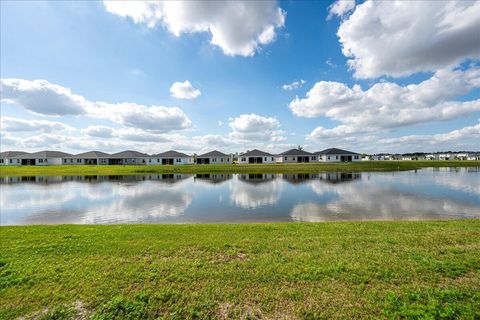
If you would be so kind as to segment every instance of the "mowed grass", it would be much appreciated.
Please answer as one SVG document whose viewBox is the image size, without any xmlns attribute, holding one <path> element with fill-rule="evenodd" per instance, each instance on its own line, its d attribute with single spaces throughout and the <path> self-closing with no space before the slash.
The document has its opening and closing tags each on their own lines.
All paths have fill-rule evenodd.
<svg viewBox="0 0 480 320">
<path fill-rule="evenodd" d="M 480 220 L 426 222 L 364 222 L 199 225 L 28 226 L 0 228 L 0 319 L 12 319 L 20 316 L 41 319 L 326 319 L 381 318 L 480 319 Z"/>
<path fill-rule="evenodd" d="M 0 176 L 51 176 L 55 175 L 59 176 L 76 175 L 124 175 L 158 173 L 184 173 L 188 174 L 203 173 L 286 173 L 290 172 L 301 173 L 317 173 L 323 171 L 386 171 L 411 170 L 429 167 L 480 167 L 480 161 L 364 161 L 362 162 L 340 163 L 319 163 L 297 164 L 275 164 L 241 165 L 237 164 L 223 165 L 154 165 L 150 166 L 144 165 L 130 165 L 126 166 L 116 165 L 67 165 L 45 166 L 0 166 Z"/>
</svg>

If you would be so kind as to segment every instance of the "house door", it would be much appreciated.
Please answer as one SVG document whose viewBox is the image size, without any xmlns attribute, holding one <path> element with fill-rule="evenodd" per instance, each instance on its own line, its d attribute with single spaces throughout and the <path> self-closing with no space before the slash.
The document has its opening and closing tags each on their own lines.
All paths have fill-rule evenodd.
<svg viewBox="0 0 480 320">
<path fill-rule="evenodd" d="M 167 159 L 162 159 L 162 165 L 173 165 L 173 158 L 169 158 Z"/>
</svg>

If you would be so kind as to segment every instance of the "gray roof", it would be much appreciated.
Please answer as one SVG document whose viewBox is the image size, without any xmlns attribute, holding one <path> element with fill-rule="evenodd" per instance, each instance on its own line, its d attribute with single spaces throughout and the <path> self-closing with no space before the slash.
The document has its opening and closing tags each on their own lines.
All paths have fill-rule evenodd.
<svg viewBox="0 0 480 320">
<path fill-rule="evenodd" d="M 139 152 L 130 150 L 125 150 L 127 151 L 124 151 L 116 153 L 110 155 L 109 154 L 107 158 L 116 159 L 124 159 L 137 158 L 148 157 L 148 155 L 144 153 Z"/>
<path fill-rule="evenodd" d="M 27 152 L 19 151 L 6 151 L 4 152 L 0 152 L 0 158 L 8 158 L 15 157 L 21 155 L 27 154 Z"/>
<path fill-rule="evenodd" d="M 201 155 L 198 155 L 197 158 L 212 157 L 229 157 L 228 155 L 223 153 L 216 150 L 215 150 L 208 152 Z"/>
<path fill-rule="evenodd" d="M 280 155 L 285 156 L 289 155 L 292 156 L 296 156 L 298 155 L 303 156 L 307 156 L 314 155 L 311 153 L 303 150 L 295 149 L 291 149 L 289 150 L 284 152 L 279 154 Z"/>
<path fill-rule="evenodd" d="M 32 153 L 28 153 L 18 156 L 19 159 L 34 159 L 59 158 L 64 158 L 70 156 L 71 156 L 71 154 L 63 152 L 57 151 L 39 151 L 41 152 Z"/>
<path fill-rule="evenodd" d="M 70 156 L 66 157 L 67 158 L 83 159 L 102 158 L 109 158 L 110 156 L 110 154 L 98 151 L 89 151 L 87 152 L 86 152 Z"/>
<path fill-rule="evenodd" d="M 269 156 L 273 156 L 272 154 L 256 149 L 254 149 L 252 150 L 240 155 L 240 157 L 256 157 Z"/>
<path fill-rule="evenodd" d="M 172 150 L 170 150 L 165 152 L 153 155 L 152 156 L 152 157 L 167 158 L 187 158 L 192 157 L 184 153 L 179 152 Z"/>
<path fill-rule="evenodd" d="M 353 152 L 335 148 L 329 148 L 321 151 L 315 152 L 314 153 L 314 154 L 321 155 L 325 154 L 326 155 L 341 155 L 350 154 L 348 155 L 355 154 L 355 155 L 358 154 L 358 153 Z"/>
</svg>

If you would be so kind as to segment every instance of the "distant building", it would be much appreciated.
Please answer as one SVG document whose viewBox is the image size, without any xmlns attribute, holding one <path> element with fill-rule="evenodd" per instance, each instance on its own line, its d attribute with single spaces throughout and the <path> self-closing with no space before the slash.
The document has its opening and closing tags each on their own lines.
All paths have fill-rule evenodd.
<svg viewBox="0 0 480 320">
<path fill-rule="evenodd" d="M 136 151 L 128 150 L 108 155 L 108 164 L 111 165 L 139 165 L 146 164 L 146 161 L 149 156 L 147 154 Z"/>
<path fill-rule="evenodd" d="M 7 151 L 5 152 L 1 152 L 0 155 L 0 164 L 1 166 L 8 165 L 21 165 L 21 159 L 17 157 L 19 156 L 27 154 L 26 152 L 18 151 Z"/>
<path fill-rule="evenodd" d="M 36 165 L 40 166 L 55 165 L 63 165 L 63 159 L 73 155 L 58 151 L 41 151 L 34 153 L 26 153 L 15 157 L 21 161 L 20 165 Z"/>
<path fill-rule="evenodd" d="M 231 164 L 233 159 L 232 160 L 232 156 L 230 156 L 219 151 L 215 150 L 196 156 L 196 163 L 199 164 Z"/>
<path fill-rule="evenodd" d="M 290 149 L 290 150 L 283 152 L 276 156 L 276 162 L 281 163 L 303 163 L 316 162 L 318 156 L 312 153 L 303 150 L 295 149 Z"/>
<path fill-rule="evenodd" d="M 323 162 L 354 162 L 361 161 L 361 155 L 357 153 L 345 150 L 334 148 L 328 148 L 330 149 L 321 150 L 323 151 L 313 152 L 319 157 L 318 161 Z"/>
<path fill-rule="evenodd" d="M 165 152 L 153 155 L 148 158 L 148 164 L 151 165 L 179 165 L 194 164 L 194 158 L 184 153 L 179 152 L 172 150 L 170 150 Z"/>
<path fill-rule="evenodd" d="M 249 151 L 241 155 L 239 155 L 239 163 L 242 164 L 252 164 L 271 163 L 275 163 L 275 156 L 269 153 L 256 149 Z"/>
<path fill-rule="evenodd" d="M 63 164 L 66 165 L 105 165 L 109 164 L 109 160 L 108 160 L 111 155 L 103 152 L 97 151 L 90 151 L 70 156 L 63 158 Z"/>
</svg>

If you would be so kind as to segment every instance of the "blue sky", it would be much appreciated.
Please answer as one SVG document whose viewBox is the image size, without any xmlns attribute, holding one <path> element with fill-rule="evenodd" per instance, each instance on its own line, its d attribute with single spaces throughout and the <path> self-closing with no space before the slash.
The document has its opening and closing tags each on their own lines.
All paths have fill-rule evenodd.
<svg viewBox="0 0 480 320">
<path fill-rule="evenodd" d="M 480 149 L 480 41 L 478 17 L 480 3 L 466 1 L 454 3 L 421 2 L 416 8 L 380 3 L 344 1 L 336 3 L 322 2 L 219 3 L 220 9 L 201 2 L 192 10 L 192 2 L 179 3 L 175 9 L 159 3 L 155 6 L 142 6 L 141 1 L 134 2 L 135 8 L 122 8 L 123 3 L 85 2 L 1 1 L 1 57 L 2 103 L 1 150 L 22 149 L 27 150 L 58 149 L 74 152 L 96 149 L 107 151 L 134 149 L 155 154 L 172 148 L 187 152 L 199 152 L 211 150 L 242 151 L 256 147 L 275 152 L 301 145 L 311 151 L 329 147 L 341 147 L 360 152 L 394 152 Z M 434 9 L 442 13 L 434 25 L 445 25 L 441 31 L 432 26 L 431 16 Z M 297 81 L 305 82 L 296 89 L 286 90 L 282 87 Z M 244 7 L 247 15 L 241 16 L 235 5 Z M 150 15 L 161 10 L 162 17 Z M 216 33 L 222 40 L 213 40 Z M 444 13 L 448 5 L 451 13 Z"/>
</svg>

